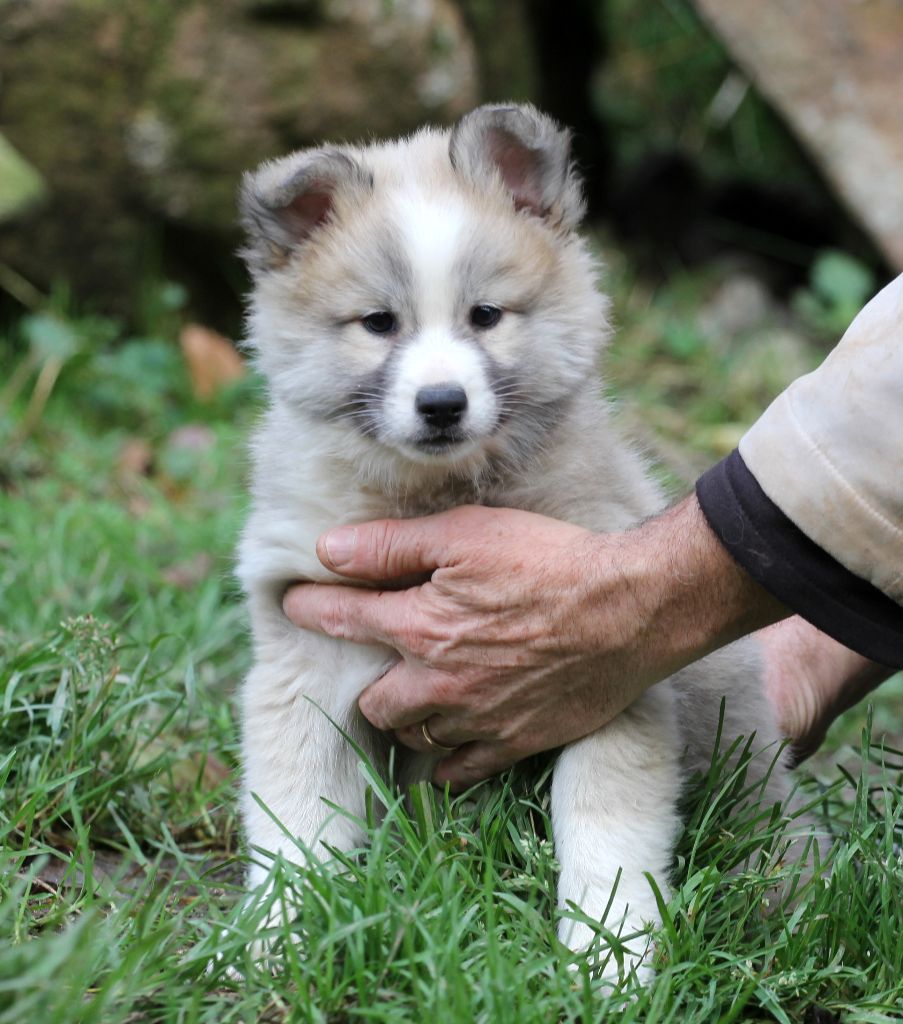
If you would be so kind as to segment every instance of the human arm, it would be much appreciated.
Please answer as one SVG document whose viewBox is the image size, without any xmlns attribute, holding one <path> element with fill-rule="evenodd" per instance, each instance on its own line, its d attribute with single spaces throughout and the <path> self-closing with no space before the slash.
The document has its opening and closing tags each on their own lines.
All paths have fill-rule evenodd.
<svg viewBox="0 0 903 1024">
<path fill-rule="evenodd" d="M 842 339 L 816 371 L 798 379 L 779 395 L 741 440 L 737 455 L 760 489 L 814 546 L 898 605 L 903 604 L 903 274 L 880 291 L 857 316 Z M 817 614 L 817 607 L 805 607 L 803 614 Z"/>
</svg>

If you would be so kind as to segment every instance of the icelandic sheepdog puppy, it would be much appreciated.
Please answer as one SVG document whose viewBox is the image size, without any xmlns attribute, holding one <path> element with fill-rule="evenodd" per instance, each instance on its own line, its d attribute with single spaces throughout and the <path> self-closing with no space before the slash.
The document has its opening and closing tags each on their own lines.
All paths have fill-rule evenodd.
<svg viewBox="0 0 903 1024">
<path fill-rule="evenodd" d="M 266 163 L 244 180 L 240 208 L 249 239 L 245 254 L 254 279 L 248 339 L 269 386 L 270 404 L 254 440 L 253 508 L 240 545 L 239 571 L 252 618 L 255 664 L 244 686 L 244 815 L 249 842 L 257 849 L 299 856 L 287 833 L 314 850 L 353 848 L 363 839 L 352 816 L 364 817 L 365 784 L 347 733 L 379 767 L 387 763 L 388 741 L 359 714 L 357 696 L 398 658 L 392 651 L 298 630 L 282 614 L 282 594 L 292 581 L 334 579 L 315 556 L 316 537 L 337 524 L 426 514 L 465 504 L 518 507 L 598 531 L 620 531 L 662 509 L 663 499 L 641 459 L 619 435 L 598 379 L 598 361 L 609 332 L 595 259 L 577 230 L 584 210 L 580 181 L 570 158 L 570 133 L 531 106 L 478 107 L 449 130 L 426 128 L 408 138 L 365 146 L 327 145 Z M 607 726 L 562 750 L 555 764 L 551 797 L 555 847 L 561 867 L 557 902 L 572 903 L 626 936 L 660 920 L 647 872 L 666 890 L 677 832 L 682 779 L 709 765 L 725 693 L 724 739 L 756 733 L 758 748 L 779 742 L 751 643 L 716 653 L 649 691 Z M 562 918 L 560 937 L 576 951 L 588 946 L 594 934 L 586 925 Z M 764 802 L 783 800 L 789 788 L 780 766 L 763 783 Z M 649 975 L 645 945 L 623 965 Z M 268 872 L 263 862 L 251 870 L 250 886 L 260 887 Z"/>
</svg>

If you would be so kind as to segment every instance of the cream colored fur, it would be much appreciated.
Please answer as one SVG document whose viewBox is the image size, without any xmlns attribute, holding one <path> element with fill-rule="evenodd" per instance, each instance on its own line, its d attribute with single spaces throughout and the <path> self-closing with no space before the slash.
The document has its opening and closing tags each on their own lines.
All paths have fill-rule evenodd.
<svg viewBox="0 0 903 1024">
<path fill-rule="evenodd" d="M 606 301 L 597 288 L 597 268 L 585 241 L 574 231 L 582 212 L 579 184 L 569 160 L 567 133 L 530 107 L 480 108 L 450 131 L 425 130 L 408 139 L 360 148 L 336 147 L 299 153 L 265 166 L 246 181 L 242 200 L 255 282 L 248 337 L 270 386 L 271 404 L 254 442 L 253 509 L 241 543 L 239 569 L 253 624 L 255 665 L 244 687 L 244 817 L 252 847 L 299 857 L 283 830 L 315 850 L 323 843 L 346 850 L 363 839 L 349 817 L 330 811 L 327 801 L 362 816 L 365 784 L 354 752 L 327 716 L 357 741 L 378 766 L 385 766 L 388 743 L 357 712 L 357 695 L 395 660 L 395 653 L 297 630 L 283 617 L 280 600 L 288 582 L 330 578 L 314 553 L 317 536 L 336 524 L 435 512 L 468 502 L 528 509 L 600 531 L 622 530 L 661 508 L 663 501 L 642 460 L 615 430 L 597 370 L 607 336 Z M 779 741 L 750 645 L 719 653 L 652 690 L 608 726 L 563 750 L 555 767 L 551 800 L 556 848 L 562 866 L 558 898 L 599 919 L 611 899 L 606 926 L 627 935 L 660 917 L 645 872 L 666 889 L 679 824 L 676 806 L 686 772 L 709 764 L 722 695 L 729 694 L 725 737 L 756 732 L 759 748 Z M 413 403 L 420 387 L 451 383 L 465 387 L 469 404 L 462 439 L 446 451 L 425 451 L 415 438 L 420 425 Z M 360 318 L 387 309 L 396 315 L 399 329 L 389 338 L 368 333 Z M 504 310 L 498 325 L 480 331 L 467 320 L 478 303 Z M 592 931 L 564 917 L 560 935 L 577 950 L 589 944 Z M 766 799 L 779 800 L 787 793 L 780 772 L 770 781 Z M 626 964 L 644 970 L 645 939 Z M 262 884 L 266 867 L 251 870 L 250 886 Z"/>
</svg>

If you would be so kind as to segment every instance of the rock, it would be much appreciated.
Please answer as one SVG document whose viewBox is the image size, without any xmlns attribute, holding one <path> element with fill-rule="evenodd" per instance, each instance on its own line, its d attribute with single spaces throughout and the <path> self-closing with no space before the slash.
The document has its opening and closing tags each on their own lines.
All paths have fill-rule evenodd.
<svg viewBox="0 0 903 1024">
<path fill-rule="evenodd" d="M 731 371 L 723 389 L 723 399 L 729 408 L 742 410 L 750 422 L 781 392 L 794 380 L 812 371 L 820 360 L 821 356 L 818 350 L 807 342 L 806 338 L 788 327 L 772 326 L 750 335 L 739 345 L 731 363 Z"/>
<path fill-rule="evenodd" d="M 695 0 L 696 6 L 758 88 L 784 116 L 846 204 L 897 270 L 903 270 L 903 122 L 899 115 L 899 97 L 903 96 L 903 7 L 898 0 L 804 0 Z"/>
<path fill-rule="evenodd" d="M 107 0 L 6 0 L 0 20 L 0 122 L 9 141 L 48 183 L 51 201 L 0 240 L 0 258 L 40 286 L 62 276 L 95 305 L 131 310 L 141 283 L 142 268 L 168 238 L 193 239 L 192 263 L 220 264 L 235 245 L 235 192 L 242 171 L 271 156 L 327 139 L 358 138 L 407 132 L 425 121 L 449 122 L 478 102 L 476 56 L 469 32 L 454 0 L 300 0 L 273 2 L 266 0 L 158 0 L 149 4 L 122 4 Z"/>
<path fill-rule="evenodd" d="M 714 293 L 703 305 L 697 317 L 697 326 L 716 349 L 724 350 L 730 342 L 738 336 L 759 326 L 775 315 L 775 305 L 767 288 L 759 278 L 747 273 L 736 273 L 720 283 Z"/>
</svg>

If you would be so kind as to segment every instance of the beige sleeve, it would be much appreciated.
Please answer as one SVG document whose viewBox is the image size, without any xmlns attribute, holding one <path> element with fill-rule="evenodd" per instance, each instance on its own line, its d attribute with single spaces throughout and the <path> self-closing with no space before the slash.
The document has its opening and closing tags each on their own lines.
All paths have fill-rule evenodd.
<svg viewBox="0 0 903 1024">
<path fill-rule="evenodd" d="M 805 534 L 853 573 L 870 581 L 897 602 L 903 603 L 903 274 L 881 291 L 859 314 L 838 345 L 816 371 L 797 380 L 777 398 L 741 440 L 740 455 L 766 494 Z"/>
</svg>

